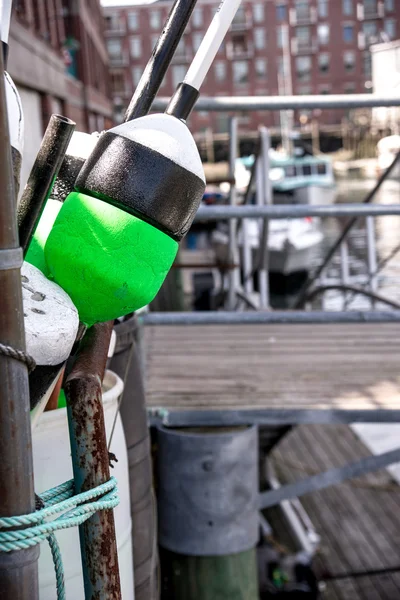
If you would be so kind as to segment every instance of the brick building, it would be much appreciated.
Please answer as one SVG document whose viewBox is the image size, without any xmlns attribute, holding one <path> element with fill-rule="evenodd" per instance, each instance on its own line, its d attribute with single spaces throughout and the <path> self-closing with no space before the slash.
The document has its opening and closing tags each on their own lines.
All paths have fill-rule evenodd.
<svg viewBox="0 0 400 600">
<path fill-rule="evenodd" d="M 14 0 L 10 33 L 8 69 L 20 92 L 25 116 L 25 145 L 21 184 L 25 183 L 51 113 L 60 113 L 76 121 L 78 130 L 85 131 L 101 130 L 112 125 L 112 104 L 110 99 L 108 57 L 104 39 L 104 24 L 99 0 Z"/>
<path fill-rule="evenodd" d="M 369 47 L 373 43 L 400 38 L 400 0 L 244 0 L 202 88 L 202 94 L 208 96 L 349 93 L 363 93 L 371 91 L 371 59 Z M 118 119 L 140 77 L 172 4 L 169 0 L 161 0 L 145 5 L 105 7 L 106 33 L 110 61 L 114 108 Z M 170 96 L 178 83 L 182 79 L 191 60 L 218 5 L 218 0 L 198 0 L 184 37 L 179 46 L 160 92 L 161 96 Z M 209 114 L 200 112 L 193 115 L 190 124 L 192 131 L 199 133 L 211 127 L 214 132 L 226 132 L 228 115 L 221 113 Z M 244 114 L 241 120 L 242 128 L 254 132 L 260 122 L 272 127 L 280 127 L 280 115 L 276 112 Z M 330 110 L 316 115 L 327 130 L 340 124 L 344 112 Z M 309 124 L 312 115 L 300 112 L 295 115 L 294 127 Z"/>
</svg>

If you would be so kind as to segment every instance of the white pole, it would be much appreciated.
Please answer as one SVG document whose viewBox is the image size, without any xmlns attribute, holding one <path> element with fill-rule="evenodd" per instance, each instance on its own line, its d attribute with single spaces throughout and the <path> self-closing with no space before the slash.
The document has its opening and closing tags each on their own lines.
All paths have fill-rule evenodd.
<svg viewBox="0 0 400 600">
<path fill-rule="evenodd" d="M 190 66 L 184 80 L 185 83 L 199 90 L 226 34 L 231 24 L 241 2 L 241 0 L 222 0 L 214 17 Z"/>
<path fill-rule="evenodd" d="M 12 0 L 0 0 L 0 34 L 2 43 L 8 44 L 9 33 L 11 16 Z"/>
<path fill-rule="evenodd" d="M 238 145 L 237 130 L 237 117 L 231 117 L 229 128 L 230 144 L 230 155 L 229 159 L 230 177 L 234 179 Z M 236 268 L 231 268 L 229 272 L 227 306 L 228 310 L 234 310 L 236 302 L 236 294 L 239 283 L 239 274 Z M 229 224 L 229 260 L 233 265 L 237 260 L 236 219 L 230 219 Z M 230 197 L 230 205 L 232 206 L 236 205 L 236 186 L 235 181 L 231 182 Z"/>
</svg>

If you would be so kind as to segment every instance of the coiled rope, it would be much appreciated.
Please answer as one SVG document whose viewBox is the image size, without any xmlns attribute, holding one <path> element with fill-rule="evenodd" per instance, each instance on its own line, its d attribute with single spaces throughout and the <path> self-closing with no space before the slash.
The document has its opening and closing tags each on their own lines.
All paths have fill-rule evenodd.
<svg viewBox="0 0 400 600">
<path fill-rule="evenodd" d="M 70 480 L 43 493 L 39 497 L 43 503 L 44 507 L 32 513 L 15 517 L 0 517 L 0 552 L 8 552 L 30 548 L 45 540 L 49 543 L 54 563 L 57 587 L 57 600 L 66 600 L 65 592 L 64 571 L 60 549 L 54 533 L 59 530 L 81 525 L 95 513 L 101 510 L 112 509 L 119 504 L 119 499 L 116 479 L 112 476 L 110 480 L 90 490 L 75 495 L 74 481 Z M 52 521 L 46 521 L 49 517 L 53 517 L 60 513 L 64 513 Z M 10 528 L 25 527 L 22 529 L 8 531 Z"/>
</svg>

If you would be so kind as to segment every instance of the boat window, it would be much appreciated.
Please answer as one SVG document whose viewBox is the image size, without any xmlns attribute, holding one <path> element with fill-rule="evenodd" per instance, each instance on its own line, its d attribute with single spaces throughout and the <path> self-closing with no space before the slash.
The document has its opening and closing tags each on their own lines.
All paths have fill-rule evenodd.
<svg viewBox="0 0 400 600">
<path fill-rule="evenodd" d="M 294 165 L 287 165 L 285 168 L 285 173 L 287 177 L 295 177 L 296 175 L 296 170 Z"/>
<path fill-rule="evenodd" d="M 304 165 L 303 166 L 303 175 L 306 176 L 310 176 L 312 174 L 312 170 L 311 165 L 307 164 L 306 164 Z"/>
<path fill-rule="evenodd" d="M 327 172 L 326 165 L 323 163 L 319 163 L 318 166 L 318 174 L 321 175 L 325 175 Z"/>
</svg>

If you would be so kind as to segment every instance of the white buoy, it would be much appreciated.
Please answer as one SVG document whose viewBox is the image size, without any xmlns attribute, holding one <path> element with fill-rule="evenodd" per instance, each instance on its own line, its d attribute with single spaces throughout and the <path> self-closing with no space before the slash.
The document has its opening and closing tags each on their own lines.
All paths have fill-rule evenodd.
<svg viewBox="0 0 400 600">
<path fill-rule="evenodd" d="M 77 335 L 79 320 L 77 310 L 67 294 L 56 284 L 48 280 L 39 269 L 24 261 L 21 271 L 25 331 L 27 352 L 33 357 L 38 365 L 58 365 L 62 363 L 68 358 Z"/>
</svg>

